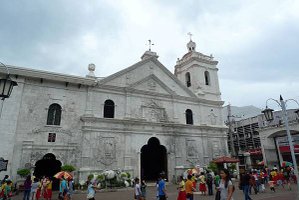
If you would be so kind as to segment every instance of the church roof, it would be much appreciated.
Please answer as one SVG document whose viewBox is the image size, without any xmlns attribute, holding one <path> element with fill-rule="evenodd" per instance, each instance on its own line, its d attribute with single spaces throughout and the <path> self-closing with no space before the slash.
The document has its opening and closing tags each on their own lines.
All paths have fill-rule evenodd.
<svg viewBox="0 0 299 200">
<path fill-rule="evenodd" d="M 53 72 L 48 72 L 50 71 L 32 69 L 28 68 L 20 67 L 9 65 L 7 65 L 8 68 L 11 76 L 21 76 L 34 78 L 38 78 L 47 80 L 51 80 L 61 82 L 66 82 L 78 84 L 87 85 L 95 85 L 95 79 L 93 78 L 84 77 L 71 75 Z M 6 73 L 3 68 L 0 68 L 0 73 Z"/>
<path fill-rule="evenodd" d="M 107 83 L 112 80 L 123 75 L 140 67 L 149 62 L 152 62 L 157 66 L 169 77 L 181 88 L 192 97 L 196 97 L 197 99 L 197 96 L 186 87 L 177 77 L 173 74 L 160 62 L 159 62 L 155 56 L 154 56 L 147 58 L 133 65 L 107 77 L 99 81 L 100 86 L 101 85 Z"/>
</svg>

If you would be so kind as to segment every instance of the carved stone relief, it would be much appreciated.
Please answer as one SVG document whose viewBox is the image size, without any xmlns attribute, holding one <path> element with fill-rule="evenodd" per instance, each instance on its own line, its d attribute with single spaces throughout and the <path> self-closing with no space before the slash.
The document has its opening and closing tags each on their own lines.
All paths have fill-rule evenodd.
<svg viewBox="0 0 299 200">
<path fill-rule="evenodd" d="M 56 156 L 56 160 L 58 160 L 63 164 L 69 164 L 68 162 L 69 160 L 67 159 L 69 159 L 67 151 L 58 151 L 54 153 L 52 153 Z"/>
<path fill-rule="evenodd" d="M 98 143 L 97 147 L 94 152 L 94 156 L 98 159 L 96 160 L 106 166 L 110 165 L 115 162 L 116 162 L 116 147 L 117 143 L 115 138 L 113 137 L 98 137 Z"/>
<path fill-rule="evenodd" d="M 148 84 L 148 89 L 152 91 L 155 91 L 156 89 L 156 82 L 154 80 L 150 80 L 147 84 Z"/>
<path fill-rule="evenodd" d="M 213 153 L 213 158 L 219 157 L 221 155 L 220 148 L 220 142 L 218 141 L 213 141 L 212 151 Z"/>
<path fill-rule="evenodd" d="M 45 127 L 34 129 L 32 130 L 32 134 L 37 134 L 45 132 L 52 132 L 59 133 L 63 133 L 69 136 L 73 136 L 73 133 L 69 130 L 63 129 L 59 127 L 51 126 L 47 126 Z"/>
<path fill-rule="evenodd" d="M 32 165 L 36 165 L 35 164 L 37 161 L 42 159 L 45 154 L 48 152 L 45 151 L 32 151 L 30 157 L 30 162 Z"/>
<path fill-rule="evenodd" d="M 153 122 L 159 122 L 168 121 L 168 118 L 165 109 L 158 105 L 158 103 L 153 100 L 150 101 L 150 102 L 146 104 L 141 106 L 142 117 L 148 121 Z"/>
<path fill-rule="evenodd" d="M 191 158 L 198 157 L 198 150 L 196 146 L 196 141 L 194 140 L 186 139 L 186 148 L 187 158 Z"/>
</svg>

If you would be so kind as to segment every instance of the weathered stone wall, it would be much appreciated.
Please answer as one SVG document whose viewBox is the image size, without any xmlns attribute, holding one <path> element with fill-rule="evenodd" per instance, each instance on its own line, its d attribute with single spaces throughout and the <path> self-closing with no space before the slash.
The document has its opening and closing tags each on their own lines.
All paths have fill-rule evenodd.
<svg viewBox="0 0 299 200">
<path fill-rule="evenodd" d="M 59 81 L 56 74 L 38 74 L 33 77 L 29 75 L 18 77 L 19 87 L 13 91 L 12 98 L 5 104 L 3 117 L 0 121 L 4 140 L 1 140 L 0 146 L 3 158 L 11 160 L 8 173 L 15 177 L 17 169 L 27 167 L 34 167 L 35 163 L 48 153 L 53 153 L 62 163 L 75 165 L 78 170 L 78 178 L 84 180 L 89 173 L 100 172 L 106 169 L 119 169 L 131 172 L 133 176 L 140 176 L 140 151 L 150 138 L 156 137 L 167 150 L 168 178 L 174 178 L 180 174 L 183 168 L 193 167 L 198 164 L 205 166 L 216 156 L 227 154 L 226 131 L 221 118 L 221 107 L 223 102 L 219 101 L 218 94 L 210 98 L 199 98 L 188 89 L 161 64 L 155 58 L 151 58 L 101 80 L 95 80 L 86 79 L 87 83 L 82 84 L 77 82 L 84 81 L 84 78 L 75 78 L 67 75 L 59 76 Z M 62 117 L 60 126 L 46 125 L 49 106 L 54 103 L 59 104 L 62 108 Z M 108 99 L 113 100 L 115 104 L 115 119 L 103 118 L 104 102 Z M 191 109 L 193 113 L 193 119 L 194 125 L 186 125 L 185 109 Z M 48 142 L 48 133 L 56 133 L 56 142 Z M 35 78 L 40 75 L 45 78 Z"/>
</svg>

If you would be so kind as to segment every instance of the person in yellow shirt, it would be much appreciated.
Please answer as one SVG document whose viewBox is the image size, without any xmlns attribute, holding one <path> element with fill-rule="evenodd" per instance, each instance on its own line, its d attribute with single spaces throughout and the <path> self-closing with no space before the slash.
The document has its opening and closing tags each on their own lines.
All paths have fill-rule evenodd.
<svg viewBox="0 0 299 200">
<path fill-rule="evenodd" d="M 178 197 L 177 200 L 186 200 L 186 196 L 185 185 L 185 181 L 183 180 L 183 176 L 180 176 L 179 179 L 179 187 L 177 188 L 179 191 Z"/>
<path fill-rule="evenodd" d="M 199 191 L 200 191 L 202 195 L 206 195 L 207 188 L 206 187 L 206 180 L 205 176 L 203 172 L 201 172 L 201 176 L 199 178 L 200 183 L 199 184 Z"/>
<path fill-rule="evenodd" d="M 2 182 L 1 189 L 0 198 L 1 200 L 4 196 L 4 191 L 7 185 L 6 180 Z"/>
<path fill-rule="evenodd" d="M 185 186 L 186 196 L 188 200 L 193 200 L 193 191 L 195 191 L 195 187 L 194 189 L 192 181 L 191 178 L 192 180 L 192 175 L 188 175 L 187 179 L 188 177 L 188 179 L 185 184 Z"/>
<path fill-rule="evenodd" d="M 271 180 L 275 180 L 276 176 L 277 176 L 277 172 L 274 170 L 273 169 L 270 173 L 271 177 Z"/>
</svg>

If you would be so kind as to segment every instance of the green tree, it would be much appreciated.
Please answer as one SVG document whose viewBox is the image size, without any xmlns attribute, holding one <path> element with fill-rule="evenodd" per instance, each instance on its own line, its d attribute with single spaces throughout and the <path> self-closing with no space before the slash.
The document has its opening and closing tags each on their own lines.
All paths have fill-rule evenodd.
<svg viewBox="0 0 299 200">
<path fill-rule="evenodd" d="M 76 168 L 74 166 L 70 165 L 65 165 L 61 167 L 61 170 L 64 171 L 71 172 L 76 170 Z"/>
</svg>

